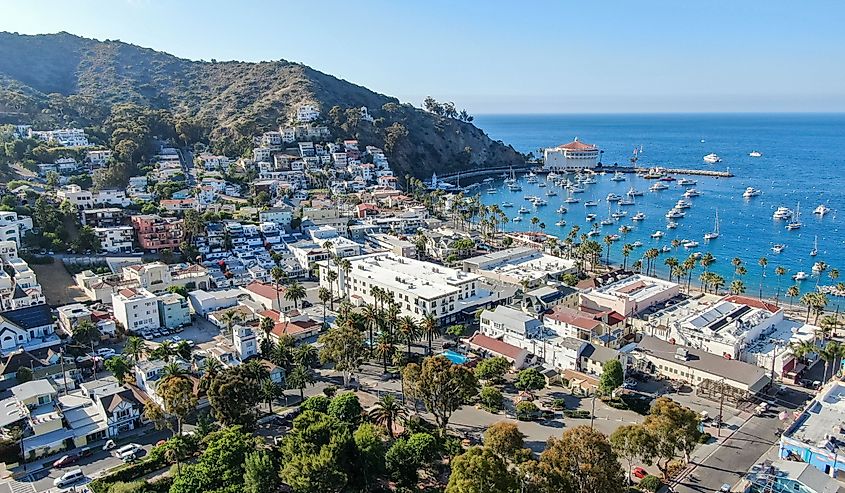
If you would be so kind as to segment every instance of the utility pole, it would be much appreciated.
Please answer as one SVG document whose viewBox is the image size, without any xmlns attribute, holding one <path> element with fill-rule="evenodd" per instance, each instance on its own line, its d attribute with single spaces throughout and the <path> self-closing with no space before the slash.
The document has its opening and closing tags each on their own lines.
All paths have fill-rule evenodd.
<svg viewBox="0 0 845 493">
<path fill-rule="evenodd" d="M 595 407 L 595 403 L 597 390 L 594 390 L 592 397 L 592 408 L 590 418 L 590 426 L 591 430 L 593 429 L 594 425 L 594 421 L 595 415 L 594 417 Z"/>
<path fill-rule="evenodd" d="M 723 415 L 724 393 L 724 378 L 721 379 L 720 386 L 720 395 L 719 416 L 717 430 L 717 437 L 721 437 L 721 432 Z"/>
<path fill-rule="evenodd" d="M 62 373 L 65 393 L 67 393 L 68 386 L 67 379 L 67 375 L 64 368 L 64 347 L 62 347 L 60 351 L 60 366 Z"/>
</svg>

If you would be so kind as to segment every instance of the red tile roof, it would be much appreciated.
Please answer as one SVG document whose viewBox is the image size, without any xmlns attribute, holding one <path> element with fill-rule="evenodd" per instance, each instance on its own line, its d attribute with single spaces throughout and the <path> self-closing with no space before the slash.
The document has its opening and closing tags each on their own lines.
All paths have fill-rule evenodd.
<svg viewBox="0 0 845 493">
<path fill-rule="evenodd" d="M 584 143 L 577 140 L 577 137 L 574 141 L 558 146 L 560 148 L 570 150 L 596 150 L 596 146 L 591 144 Z"/>
<path fill-rule="evenodd" d="M 312 331 L 319 327 L 319 323 L 312 320 L 305 321 L 281 322 L 276 323 L 271 331 L 272 334 L 278 337 L 284 334 L 295 336 Z"/>
<path fill-rule="evenodd" d="M 264 310 L 259 313 L 259 316 L 273 319 L 277 322 L 281 320 L 281 316 L 279 312 L 275 310 Z"/>
<path fill-rule="evenodd" d="M 601 322 L 593 318 L 591 314 L 586 313 L 573 309 L 561 306 L 557 306 L 544 316 L 544 320 L 549 319 L 565 324 L 570 325 L 587 330 L 594 330 L 600 326 Z"/>
<path fill-rule="evenodd" d="M 723 300 L 728 302 L 745 305 L 755 308 L 767 310 L 773 314 L 781 309 L 778 306 L 755 298 L 739 295 L 731 295 L 724 298 Z"/>
<path fill-rule="evenodd" d="M 514 360 L 521 356 L 524 350 L 523 349 L 509 344 L 497 339 L 492 338 L 483 334 L 476 332 L 469 340 L 470 344 Z"/>
<path fill-rule="evenodd" d="M 275 286 L 257 281 L 253 281 L 245 287 L 247 290 L 265 298 L 271 299 L 276 299 L 277 295 L 281 298 L 283 298 L 286 291 L 284 287 L 280 285 L 278 292 Z"/>
<path fill-rule="evenodd" d="M 119 291 L 119 294 L 127 298 L 131 298 L 133 297 L 138 293 L 132 289 L 127 288 Z"/>
</svg>

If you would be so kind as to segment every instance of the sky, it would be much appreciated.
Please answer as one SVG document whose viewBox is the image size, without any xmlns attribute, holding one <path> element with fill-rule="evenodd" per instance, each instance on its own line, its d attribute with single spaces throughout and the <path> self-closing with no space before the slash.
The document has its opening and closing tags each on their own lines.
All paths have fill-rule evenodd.
<svg viewBox="0 0 845 493">
<path fill-rule="evenodd" d="M 260 61 L 282 59 L 295 61 L 419 106 L 428 94 L 476 113 L 773 112 L 845 112 L 845 3 L 840 0 L 789 1 L 775 0 L 595 0 L 589 1 L 359 0 L 355 2 L 330 0 L 268 1 L 246 0 L 0 0 L 0 30 L 28 34 L 66 32 L 98 39 L 117 39 L 192 59 Z"/>
</svg>

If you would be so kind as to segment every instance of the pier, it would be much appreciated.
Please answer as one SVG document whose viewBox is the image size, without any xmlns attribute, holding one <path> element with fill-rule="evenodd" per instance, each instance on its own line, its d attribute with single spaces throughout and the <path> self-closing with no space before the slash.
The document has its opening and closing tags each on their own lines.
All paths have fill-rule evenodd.
<svg viewBox="0 0 845 493">
<path fill-rule="evenodd" d="M 608 172 L 634 173 L 641 174 L 647 173 L 651 170 L 660 170 L 663 174 L 680 175 L 690 175 L 723 178 L 728 178 L 736 176 L 729 169 L 724 171 L 703 169 L 692 169 L 653 167 L 649 168 L 629 166 L 601 165 L 595 168 L 591 168 L 590 171 L 597 172 L 603 171 Z M 493 175 L 499 175 L 505 173 L 525 173 L 532 171 L 538 174 L 546 174 L 548 170 L 543 169 L 541 163 L 535 162 L 528 162 L 523 165 L 517 166 L 502 166 L 479 168 L 444 174 L 438 177 L 442 181 L 451 181 L 460 178 L 469 178 Z M 566 172 L 576 172 L 579 170 L 566 170 Z"/>
</svg>

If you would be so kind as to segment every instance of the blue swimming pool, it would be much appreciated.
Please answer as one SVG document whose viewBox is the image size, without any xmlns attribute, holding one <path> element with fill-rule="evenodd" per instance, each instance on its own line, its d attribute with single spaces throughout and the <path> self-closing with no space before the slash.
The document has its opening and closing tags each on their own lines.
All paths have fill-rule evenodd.
<svg viewBox="0 0 845 493">
<path fill-rule="evenodd" d="M 458 353 L 448 349 L 440 353 L 452 362 L 452 363 L 457 364 L 465 364 L 470 359 L 466 356 Z"/>
</svg>

